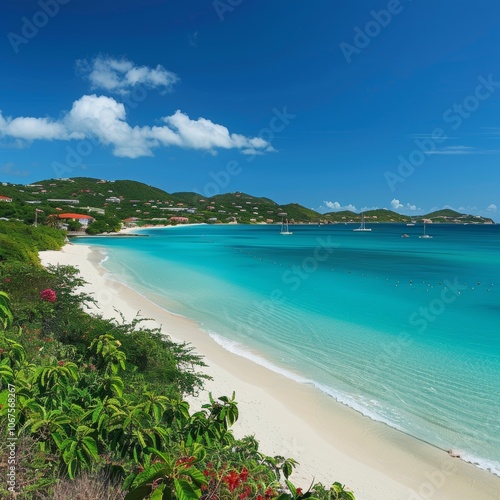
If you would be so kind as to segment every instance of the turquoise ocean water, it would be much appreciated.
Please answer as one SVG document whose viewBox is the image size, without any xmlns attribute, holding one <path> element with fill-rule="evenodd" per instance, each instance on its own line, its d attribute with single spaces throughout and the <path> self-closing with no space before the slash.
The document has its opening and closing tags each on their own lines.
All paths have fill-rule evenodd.
<svg viewBox="0 0 500 500">
<path fill-rule="evenodd" d="M 370 233 L 353 232 L 351 225 L 292 226 L 293 235 L 279 235 L 279 226 L 190 226 L 150 230 L 148 238 L 106 238 L 77 240 L 106 249 L 107 258 L 104 264 L 116 279 L 128 284 L 167 309 L 198 321 L 214 339 L 230 350 L 249 357 L 299 381 L 313 384 L 328 394 L 368 416 L 442 448 L 463 450 L 462 458 L 500 475 L 500 225 L 428 225 L 432 239 L 419 239 L 423 226 L 376 225 Z"/>
</svg>

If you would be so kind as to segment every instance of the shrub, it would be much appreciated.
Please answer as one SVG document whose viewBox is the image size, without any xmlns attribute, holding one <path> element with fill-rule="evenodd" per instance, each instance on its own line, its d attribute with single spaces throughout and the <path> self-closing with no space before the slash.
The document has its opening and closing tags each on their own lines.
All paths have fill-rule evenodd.
<svg viewBox="0 0 500 500">
<path fill-rule="evenodd" d="M 102 474 L 92 475 L 85 473 L 72 480 L 63 477 L 58 482 L 49 496 L 44 497 L 44 500 L 65 500 L 69 499 L 76 500 L 123 500 L 125 495 L 119 483 Z"/>
<path fill-rule="evenodd" d="M 0 221 L 0 262 L 9 262 L 18 261 L 34 265 L 39 264 L 38 252 L 44 250 L 57 250 L 64 244 L 65 236 L 62 231 L 44 226 L 35 227 L 26 225 L 22 223 L 13 221 Z"/>
<path fill-rule="evenodd" d="M 188 403 L 182 400 L 183 394 L 196 394 L 207 377 L 197 370 L 205 364 L 188 344 L 175 344 L 158 329 L 144 328 L 140 317 L 129 323 L 111 321 L 88 315 L 82 308 L 93 298 L 79 290 L 83 282 L 72 267 L 52 267 L 47 270 L 21 259 L 10 259 L 0 266 L 0 428 L 5 429 L 12 423 L 8 403 L 13 383 L 16 390 L 15 414 L 17 498 L 38 500 L 47 498 L 116 499 L 218 499 L 351 500 L 355 497 L 338 482 L 327 489 L 318 483 L 305 493 L 288 480 L 296 461 L 291 459 L 261 455 L 255 438 L 235 439 L 231 429 L 239 414 L 235 396 L 212 398 L 197 413 L 190 413 Z M 40 245 L 57 244 L 52 233 L 31 228 L 18 232 L 17 243 L 8 250 L 22 253 L 26 237 L 35 234 Z M 0 464 L 5 467 L 10 452 L 5 439 L 0 445 Z M 0 497 L 10 495 L 5 483 L 0 482 Z M 6 235 L 4 227 L 0 227 L 0 238 Z"/>
</svg>

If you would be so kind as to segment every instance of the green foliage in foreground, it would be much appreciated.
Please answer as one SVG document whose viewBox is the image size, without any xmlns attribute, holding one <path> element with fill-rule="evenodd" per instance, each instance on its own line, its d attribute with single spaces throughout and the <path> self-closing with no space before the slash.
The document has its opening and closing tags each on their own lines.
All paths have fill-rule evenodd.
<svg viewBox="0 0 500 500">
<path fill-rule="evenodd" d="M 175 344 L 155 330 L 143 328 L 140 318 L 130 324 L 112 322 L 87 315 L 81 308 L 92 299 L 76 289 L 82 283 L 73 268 L 54 268 L 47 270 L 17 263 L 0 266 L 0 282 L 4 292 L 0 292 L 0 428 L 16 435 L 16 481 L 14 486 L 0 481 L 0 497 L 5 498 L 15 493 L 21 499 L 64 498 L 82 484 L 90 492 L 92 484 L 99 483 L 95 499 L 110 498 L 131 500 L 152 499 L 353 499 L 353 495 L 336 482 L 328 490 L 318 483 L 305 492 L 294 486 L 289 479 L 296 462 L 292 459 L 264 456 L 254 438 L 235 439 L 230 428 L 239 416 L 236 396 L 212 398 L 198 412 L 192 412 L 183 395 L 196 393 L 206 377 L 196 371 L 204 363 L 188 346 Z M 3 439 L 0 448 L 0 464 L 6 465 L 10 456 L 9 443 Z"/>
<path fill-rule="evenodd" d="M 94 235 L 103 233 L 116 232 L 121 229 L 121 222 L 119 218 L 115 216 L 99 216 L 92 224 L 90 224 L 87 228 L 85 232 L 90 235 Z"/>
<path fill-rule="evenodd" d="M 45 226 L 40 226 L 36 227 L 13 221 L 0 221 L 0 262 L 13 261 L 19 261 L 32 264 L 39 264 L 38 252 L 44 250 L 58 250 L 63 246 L 65 238 L 65 232 Z"/>
</svg>

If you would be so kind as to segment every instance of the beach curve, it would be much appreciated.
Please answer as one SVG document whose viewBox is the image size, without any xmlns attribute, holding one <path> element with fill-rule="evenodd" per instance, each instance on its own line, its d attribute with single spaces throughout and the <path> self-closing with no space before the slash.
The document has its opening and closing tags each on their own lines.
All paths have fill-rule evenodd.
<svg viewBox="0 0 500 500">
<path fill-rule="evenodd" d="M 235 390 L 240 410 L 240 419 L 234 427 L 236 437 L 254 434 L 261 444 L 261 451 L 270 455 L 278 454 L 297 459 L 301 463 L 291 478 L 305 488 L 314 480 L 327 484 L 334 481 L 340 481 L 354 491 L 357 499 L 409 499 L 416 500 L 421 498 L 480 499 L 500 498 L 500 479 L 471 465 L 451 457 L 443 451 L 372 420 L 340 404 L 314 387 L 294 381 L 225 349 L 195 322 L 167 311 L 125 285 L 113 280 L 100 265 L 104 257 L 93 247 L 68 244 L 60 252 L 50 251 L 40 253 L 43 265 L 56 264 L 77 266 L 86 282 L 85 291 L 95 295 L 99 308 L 92 310 L 106 317 L 117 317 L 119 311 L 129 321 L 140 311 L 141 316 L 154 319 L 173 340 L 190 342 L 199 354 L 203 355 L 208 366 L 204 371 L 213 377 L 198 400 L 189 400 L 194 408 L 207 400 L 209 390 L 214 396 L 229 395 Z"/>
</svg>

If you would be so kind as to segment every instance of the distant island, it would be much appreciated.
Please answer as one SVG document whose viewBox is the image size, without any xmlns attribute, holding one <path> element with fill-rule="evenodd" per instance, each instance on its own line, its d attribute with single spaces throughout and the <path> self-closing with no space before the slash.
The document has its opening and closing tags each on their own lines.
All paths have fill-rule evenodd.
<svg viewBox="0 0 500 500">
<path fill-rule="evenodd" d="M 281 205 L 268 198 L 257 197 L 241 192 L 235 192 L 206 197 L 194 192 L 167 193 L 163 190 L 140 182 L 129 180 L 110 181 L 101 179 L 77 177 L 73 178 L 44 180 L 28 185 L 4 183 L 0 186 L 0 220 L 14 219 L 56 226 L 64 225 L 71 231 L 80 231 L 88 225 L 87 233 L 92 234 L 115 231 L 124 225 L 131 227 L 139 226 L 202 223 L 278 224 L 284 216 L 293 224 L 318 224 L 359 223 L 362 215 L 351 211 L 341 211 L 322 214 L 296 203 Z M 385 209 L 364 211 L 365 223 L 408 223 L 493 224 L 494 220 L 480 216 L 461 213 L 448 209 L 417 216 L 409 216 Z"/>
</svg>

